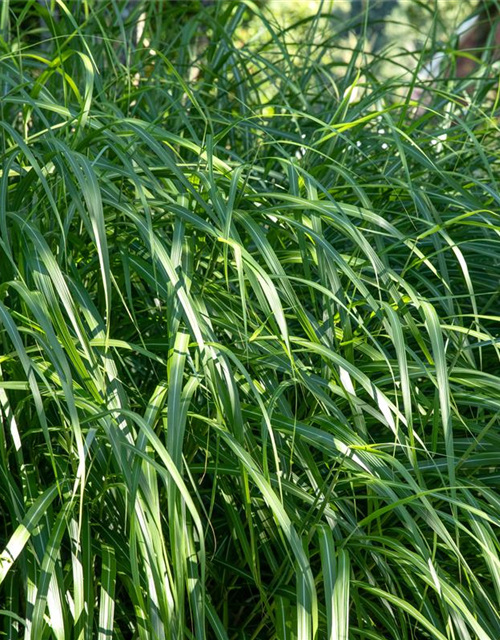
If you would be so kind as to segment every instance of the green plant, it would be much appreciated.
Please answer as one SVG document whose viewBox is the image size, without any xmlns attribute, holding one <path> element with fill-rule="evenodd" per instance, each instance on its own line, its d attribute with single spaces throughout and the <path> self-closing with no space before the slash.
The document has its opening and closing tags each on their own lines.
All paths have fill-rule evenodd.
<svg viewBox="0 0 500 640">
<path fill-rule="evenodd" d="M 8 3 L 2 2 L 0 232 L 0 438 L 0 623 L 5 638 L 107 639 L 112 638 L 383 639 L 494 639 L 500 637 L 498 322 L 499 285 L 498 162 L 495 79 L 485 62 L 471 91 L 449 78 L 432 87 L 433 102 L 418 119 L 409 98 L 416 80 L 377 80 L 378 57 L 365 57 L 362 34 L 347 58 L 336 50 L 344 26 L 330 13 L 305 19 L 305 38 L 297 44 L 254 3 L 226 2 L 195 11 L 179 3 L 137 2 L 126 16 L 124 2 Z M 255 44 L 240 41 L 238 29 L 251 15 L 269 35 Z M 330 35 L 314 38 L 319 23 L 330 20 Z M 33 44 L 21 27 L 28 20 L 38 34 Z M 469 96 L 467 111 L 457 96 Z"/>
</svg>

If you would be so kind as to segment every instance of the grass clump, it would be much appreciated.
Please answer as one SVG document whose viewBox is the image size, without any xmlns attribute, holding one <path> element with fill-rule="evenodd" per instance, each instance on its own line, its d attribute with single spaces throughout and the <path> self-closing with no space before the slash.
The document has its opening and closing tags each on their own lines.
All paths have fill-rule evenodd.
<svg viewBox="0 0 500 640">
<path fill-rule="evenodd" d="M 478 68 L 476 81 L 447 78 L 429 88 L 433 100 L 418 117 L 410 99 L 416 78 L 376 79 L 381 56 L 364 56 L 365 16 L 360 16 L 360 36 L 349 56 L 335 48 L 348 26 L 328 14 L 306 18 L 300 44 L 253 3 L 226 2 L 203 8 L 184 3 L 59 1 L 52 6 L 3 1 L 1 18 L 0 330 L 0 496 L 0 621 L 3 637 L 64 640 L 193 638 L 246 639 L 493 640 L 500 637 L 498 324 L 499 250 L 498 139 L 494 72 L 488 60 Z M 250 18 L 267 37 L 243 43 L 240 36 Z"/>
</svg>

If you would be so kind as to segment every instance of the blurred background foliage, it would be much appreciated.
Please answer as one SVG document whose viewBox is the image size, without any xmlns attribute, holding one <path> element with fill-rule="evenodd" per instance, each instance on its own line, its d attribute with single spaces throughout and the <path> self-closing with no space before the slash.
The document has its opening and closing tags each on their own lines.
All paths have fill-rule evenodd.
<svg viewBox="0 0 500 640">
<path fill-rule="evenodd" d="M 242 44 L 265 42 L 269 34 L 251 7 L 257 6 L 266 14 L 273 25 L 281 29 L 289 29 L 289 38 L 300 43 L 306 41 L 311 30 L 311 18 L 321 22 L 323 29 L 314 29 L 316 42 L 343 32 L 345 42 L 338 38 L 336 43 L 340 49 L 349 44 L 354 36 L 365 33 L 366 50 L 374 52 L 389 48 L 400 53 L 408 53 L 429 45 L 429 37 L 445 42 L 452 35 L 459 24 L 485 0 L 433 0 L 429 2 L 418 0 L 248 0 L 242 1 L 249 8 L 247 21 L 241 23 L 238 32 Z M 188 16 L 204 10 L 210 5 L 216 5 L 218 11 L 223 11 L 232 3 L 228 0 L 149 0 L 145 3 L 140 0 L 84 0 L 72 4 L 72 9 L 77 8 L 75 20 L 86 19 L 90 13 L 100 12 L 117 18 L 115 26 L 125 27 L 124 36 L 127 29 L 136 28 L 139 22 L 144 22 L 139 29 L 141 37 L 148 39 L 148 30 L 169 32 L 178 28 L 179 23 L 171 23 L 173 5 L 179 9 L 179 16 L 185 20 Z M 57 0 L 12 0 L 9 4 L 11 16 L 11 39 L 22 38 L 25 44 L 34 44 L 50 36 L 43 24 L 53 33 L 59 10 Z M 144 11 L 154 14 L 155 21 L 144 20 Z M 170 18 L 163 23 L 160 18 L 162 11 Z M 4 42 L 6 34 L 2 33 Z"/>
<path fill-rule="evenodd" d="M 349 66 L 364 70 L 356 82 L 354 99 L 358 98 L 373 80 L 380 81 L 397 78 L 407 83 L 425 61 L 452 41 L 458 26 L 485 0 L 434 0 L 428 3 L 417 0 L 241 0 L 239 23 L 233 34 L 233 45 L 246 51 L 250 70 L 258 71 L 255 54 L 280 62 L 283 56 L 282 43 L 286 43 L 287 64 L 300 69 L 305 63 L 304 56 L 315 58 L 317 68 L 321 67 L 325 88 L 337 100 L 342 94 L 336 81 L 344 76 Z M 143 68 L 144 54 L 152 44 L 165 43 L 161 54 L 171 57 L 173 64 L 191 68 L 190 79 L 195 82 L 210 75 L 210 60 L 206 58 L 209 43 L 225 36 L 217 30 L 220 16 L 231 10 L 235 3 L 229 0 L 82 0 L 71 4 L 74 22 L 84 28 L 91 15 L 100 22 L 101 34 L 95 33 L 92 39 L 95 50 L 103 46 L 114 53 L 108 57 L 117 78 L 130 71 L 130 83 L 137 83 L 140 77 L 151 77 L 157 59 L 157 51 L 151 51 L 150 64 Z M 0 44 L 5 52 L 25 51 L 27 47 L 49 51 L 58 40 L 61 5 L 55 0 L 13 0 L 8 3 L 9 13 L 3 11 Z M 271 82 L 260 81 L 255 88 L 256 96 L 264 105 L 272 101 L 277 93 Z M 392 96 L 402 97 L 393 87 Z M 116 60 L 122 62 L 122 68 L 117 67 Z M 33 61 L 35 76 L 37 62 Z M 371 76 L 365 74 L 369 67 Z"/>
<path fill-rule="evenodd" d="M 426 49 L 434 52 L 453 38 L 457 28 L 472 13 L 479 8 L 484 0 L 434 0 L 428 3 L 417 0 L 260 0 L 260 5 L 277 27 L 290 30 L 290 38 L 301 44 L 307 41 L 312 17 L 322 23 L 322 28 L 315 30 L 315 45 L 324 45 L 334 37 L 333 46 L 328 48 L 327 58 L 339 58 L 346 64 L 361 35 L 363 35 L 363 53 L 375 55 L 385 52 L 377 69 L 379 74 L 384 77 L 400 74 L 406 69 L 410 72 L 416 67 L 416 53 Z M 262 23 L 254 18 L 248 21 L 246 29 L 241 29 L 241 42 L 265 40 L 266 36 L 262 29 Z"/>
</svg>

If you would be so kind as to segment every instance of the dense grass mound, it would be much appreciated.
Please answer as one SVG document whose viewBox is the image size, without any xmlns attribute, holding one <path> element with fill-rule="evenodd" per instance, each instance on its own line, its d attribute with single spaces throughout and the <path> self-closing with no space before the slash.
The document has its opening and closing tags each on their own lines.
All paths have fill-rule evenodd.
<svg viewBox="0 0 500 640">
<path fill-rule="evenodd" d="M 126 16 L 122 2 L 57 2 L 57 16 L 34 2 L 10 3 L 2 2 L 0 232 L 0 437 L 0 624 L 5 638 L 84 640 L 189 638 L 240 639 L 497 640 L 500 636 L 499 228 L 498 147 L 494 75 L 487 61 L 477 71 L 478 80 L 456 83 L 451 76 L 431 88 L 433 100 L 419 117 L 409 101 L 415 78 L 379 81 L 378 67 L 390 54 L 366 58 L 361 34 L 353 51 L 337 48 L 349 26 L 319 16 L 283 32 L 254 5 L 226 2 L 198 11 L 194 4 L 138 2 Z M 261 31 L 251 40 L 249 15 Z M 49 23 L 50 35 L 41 30 L 40 16 Z"/>
</svg>

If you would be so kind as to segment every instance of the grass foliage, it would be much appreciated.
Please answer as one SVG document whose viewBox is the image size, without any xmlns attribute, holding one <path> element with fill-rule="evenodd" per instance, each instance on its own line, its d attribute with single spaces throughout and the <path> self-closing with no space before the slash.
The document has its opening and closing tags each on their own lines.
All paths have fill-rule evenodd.
<svg viewBox="0 0 500 640">
<path fill-rule="evenodd" d="M 282 30 L 260 4 L 226 1 L 204 8 L 193 3 L 135 2 L 76 0 L 41 3 L 2 0 L 0 18 L 1 164 L 0 183 L 0 626 L 2 638 L 44 640 L 174 639 L 493 640 L 500 638 L 499 226 L 497 80 L 487 55 L 473 80 L 453 80 L 453 71 L 427 90 L 433 100 L 417 115 L 409 97 L 417 81 L 402 68 L 389 80 L 379 80 L 377 65 L 389 58 L 397 71 L 398 51 L 364 55 L 365 16 L 359 16 L 359 36 L 352 51 L 338 50 L 339 38 L 354 26 L 320 14 L 302 21 L 299 41 L 293 29 Z M 245 42 L 240 36 L 251 16 L 260 36 Z"/>
</svg>

